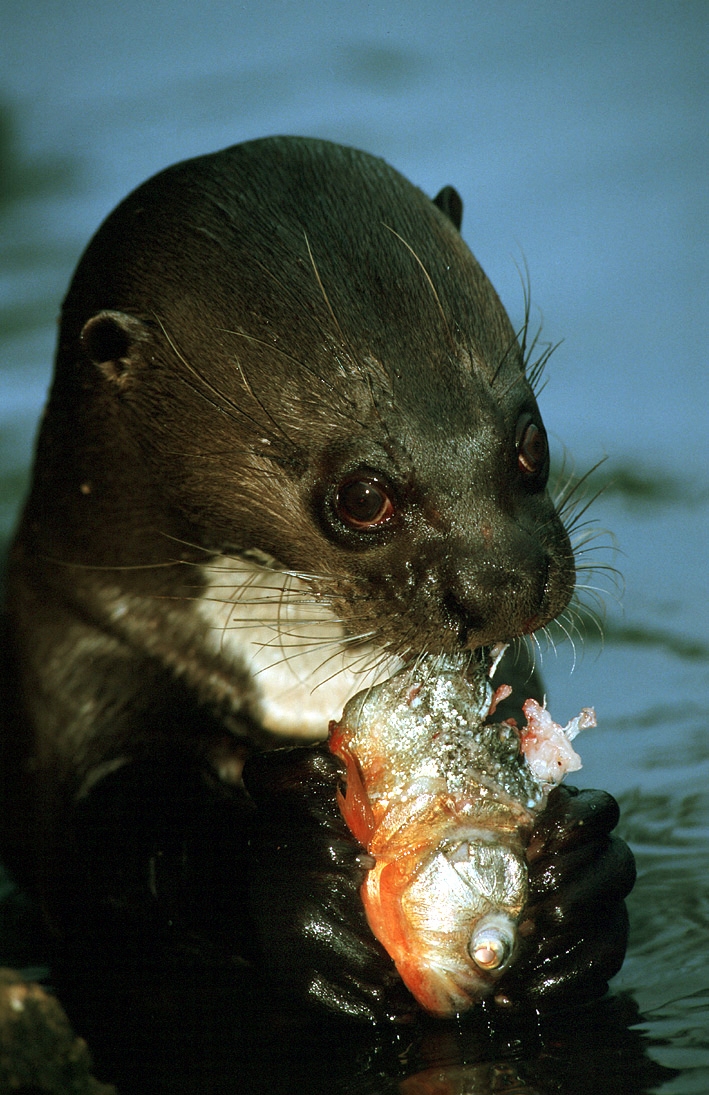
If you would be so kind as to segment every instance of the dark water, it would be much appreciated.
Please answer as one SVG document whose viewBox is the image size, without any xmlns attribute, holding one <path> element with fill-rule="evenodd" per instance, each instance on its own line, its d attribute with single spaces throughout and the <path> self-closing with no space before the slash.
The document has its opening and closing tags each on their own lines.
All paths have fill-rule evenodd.
<svg viewBox="0 0 709 1095">
<path fill-rule="evenodd" d="M 302 133 L 340 140 L 382 155 L 430 193 L 453 182 L 466 200 L 464 234 L 517 321 L 523 309 L 518 267 L 526 261 L 546 338 L 565 341 L 552 357 L 542 403 L 547 424 L 579 472 L 607 456 L 594 481 L 608 488 L 590 511 L 600 533 L 588 557 L 619 568 L 623 582 L 615 585 L 603 571 L 604 642 L 594 632 L 544 651 L 543 666 L 554 713 L 564 721 L 587 703 L 596 704 L 600 726 L 584 736 L 582 785 L 606 787 L 622 802 L 622 832 L 637 853 L 640 877 L 630 901 L 632 933 L 629 955 L 608 1003 L 549 1029 L 497 1034 L 436 1028 L 418 1038 L 382 1044 L 373 1038 L 346 1049 L 323 1034 L 293 1056 L 290 1077 L 270 1075 L 270 1090 L 429 1093 L 656 1091 L 685 1095 L 709 1092 L 709 797 L 707 551 L 709 540 L 709 386 L 705 352 L 707 283 L 706 5 L 700 2 L 560 3 L 350 2 L 199 4 L 47 0 L 4 8 L 0 64 L 0 532 L 6 538 L 25 485 L 34 430 L 48 382 L 59 303 L 78 255 L 101 218 L 131 187 L 171 161 L 270 132 Z M 0 925 L 9 941 L 0 961 L 27 965 L 40 958 L 18 928 L 27 921 L 6 901 Z"/>
</svg>

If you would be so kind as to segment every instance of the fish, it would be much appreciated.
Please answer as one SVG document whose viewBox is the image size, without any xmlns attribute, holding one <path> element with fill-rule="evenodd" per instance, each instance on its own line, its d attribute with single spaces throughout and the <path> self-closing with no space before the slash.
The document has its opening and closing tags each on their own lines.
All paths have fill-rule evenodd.
<svg viewBox="0 0 709 1095">
<path fill-rule="evenodd" d="M 441 1017 L 459 1015 L 490 994 L 519 951 L 519 919 L 529 896 L 525 846 L 537 815 L 544 807 L 551 789 L 582 762 L 570 743 L 580 730 L 595 725 L 594 709 L 586 708 L 564 728 L 554 722 L 544 706 L 530 698 L 522 705 L 527 724 L 519 729 L 513 720 L 491 721 L 498 703 L 512 692 L 507 684 L 493 690 L 485 665 L 468 666 L 458 657 L 429 655 L 421 657 L 381 684 L 358 693 L 345 706 L 341 720 L 330 723 L 329 750 L 343 762 L 345 787 L 337 792 L 340 811 L 351 833 L 367 851 L 362 861 L 368 868 L 360 893 L 371 930 L 389 954 L 408 989 L 425 1012 Z"/>
</svg>

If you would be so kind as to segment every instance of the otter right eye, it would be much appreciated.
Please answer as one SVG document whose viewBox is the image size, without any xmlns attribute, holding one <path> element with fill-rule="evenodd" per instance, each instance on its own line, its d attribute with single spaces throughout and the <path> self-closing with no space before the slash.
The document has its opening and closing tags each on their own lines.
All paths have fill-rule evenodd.
<svg viewBox="0 0 709 1095">
<path fill-rule="evenodd" d="M 394 504 L 388 489 L 383 482 L 374 477 L 364 477 L 356 476 L 344 480 L 338 487 L 335 499 L 335 509 L 340 520 L 354 530 L 365 531 L 378 528 L 388 522 L 395 512 Z"/>
<path fill-rule="evenodd" d="M 546 484 L 549 467 L 549 451 L 545 430 L 529 415 L 522 415 L 518 421 L 516 439 L 518 468 L 524 478 L 532 489 L 542 489 Z"/>
</svg>

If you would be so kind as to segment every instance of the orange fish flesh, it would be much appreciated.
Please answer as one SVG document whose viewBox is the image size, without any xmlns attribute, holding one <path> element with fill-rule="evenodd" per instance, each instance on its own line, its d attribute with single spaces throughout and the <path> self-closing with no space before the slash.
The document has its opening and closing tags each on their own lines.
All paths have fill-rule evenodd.
<svg viewBox="0 0 709 1095">
<path fill-rule="evenodd" d="M 512 722 L 488 722 L 495 703 L 511 691 L 504 685 L 494 693 L 482 666 L 464 673 L 459 659 L 426 656 L 377 687 L 361 692 L 346 704 L 341 721 L 330 725 L 330 749 L 346 766 L 346 790 L 337 797 L 348 827 L 374 860 L 360 892 L 371 929 L 393 959 L 401 977 L 422 1008 L 434 1015 L 448 1016 L 463 1012 L 493 990 L 496 981 L 513 961 L 517 948 L 517 924 L 528 895 L 525 843 L 553 785 L 581 764 L 569 742 L 579 729 L 596 724 L 592 709 L 586 709 L 564 729 L 553 722 L 544 707 L 529 699 L 524 706 L 528 726 L 519 731 Z"/>
</svg>

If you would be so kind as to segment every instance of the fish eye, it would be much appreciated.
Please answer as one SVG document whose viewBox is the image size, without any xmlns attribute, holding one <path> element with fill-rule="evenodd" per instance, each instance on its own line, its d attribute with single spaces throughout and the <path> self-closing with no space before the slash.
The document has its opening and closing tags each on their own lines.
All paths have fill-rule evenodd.
<svg viewBox="0 0 709 1095">
<path fill-rule="evenodd" d="M 491 914 L 480 921 L 476 927 L 469 944 L 469 953 L 476 965 L 483 970 L 493 972 L 503 970 L 512 957 L 516 940 L 515 923 L 505 914 Z"/>
<path fill-rule="evenodd" d="M 375 530 L 388 522 L 394 514 L 395 508 L 390 489 L 382 479 L 374 475 L 364 474 L 360 472 L 346 478 L 337 486 L 335 494 L 335 510 L 340 520 L 349 528 L 359 531 Z"/>
<path fill-rule="evenodd" d="M 516 445 L 518 469 L 529 485 L 536 488 L 540 488 L 544 486 L 548 477 L 549 455 L 547 438 L 543 426 L 527 413 L 519 418 L 516 431 Z"/>
</svg>

